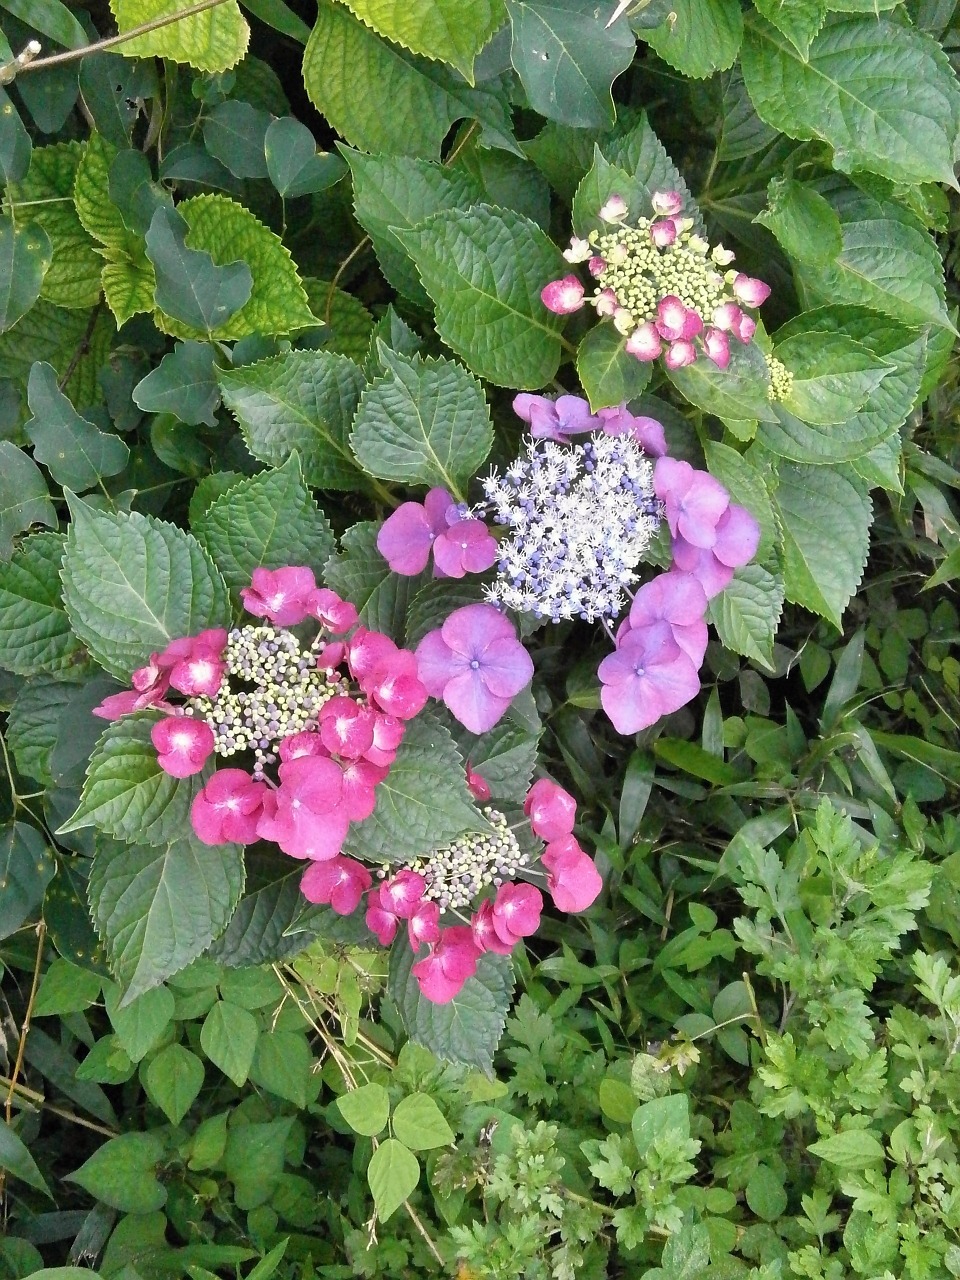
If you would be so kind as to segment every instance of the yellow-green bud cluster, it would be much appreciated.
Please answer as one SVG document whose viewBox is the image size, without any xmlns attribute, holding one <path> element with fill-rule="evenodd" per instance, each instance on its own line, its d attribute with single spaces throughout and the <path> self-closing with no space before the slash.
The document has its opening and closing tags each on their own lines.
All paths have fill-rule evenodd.
<svg viewBox="0 0 960 1280">
<path fill-rule="evenodd" d="M 482 811 L 494 830 L 487 833 L 467 833 L 451 844 L 409 864 L 406 868 L 422 875 L 428 884 L 423 897 L 437 902 L 443 910 L 468 908 L 483 888 L 489 885 L 496 887 L 515 878 L 525 861 L 524 855 L 503 813 L 487 805 Z"/>
<path fill-rule="evenodd" d="M 768 398 L 774 402 L 781 401 L 787 398 L 792 390 L 794 375 L 776 356 L 768 354 L 765 358 L 770 374 L 770 381 L 768 391 Z"/>
<path fill-rule="evenodd" d="M 265 765 L 277 762 L 274 747 L 287 736 L 316 727 L 319 710 L 332 696 L 346 691 L 342 680 L 318 668 L 315 655 L 302 648 L 296 636 L 283 628 L 250 625 L 230 631 L 223 657 L 226 668 L 219 690 L 214 696 L 198 695 L 187 700 L 183 712 L 203 719 L 214 732 L 216 754 L 227 758 L 249 750 L 255 758 L 253 777 L 262 778 Z"/>
<path fill-rule="evenodd" d="M 698 312 L 706 324 L 710 324 L 715 310 L 722 304 L 733 300 L 733 295 L 727 291 L 724 275 L 709 257 L 709 245 L 688 228 L 679 232 L 673 244 L 658 248 L 651 238 L 651 220 L 641 217 L 635 226 L 620 225 L 608 233 L 591 232 L 589 239 L 595 253 L 606 265 L 596 278 L 600 289 L 611 288 L 620 306 L 630 312 L 637 326 L 655 318 L 660 298 L 673 295 L 679 298 L 685 306 Z"/>
</svg>

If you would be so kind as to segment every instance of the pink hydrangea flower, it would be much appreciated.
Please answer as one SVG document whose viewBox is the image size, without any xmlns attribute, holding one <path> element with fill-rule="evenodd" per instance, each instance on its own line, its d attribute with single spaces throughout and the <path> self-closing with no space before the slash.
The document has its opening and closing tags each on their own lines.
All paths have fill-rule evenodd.
<svg viewBox="0 0 960 1280">
<path fill-rule="evenodd" d="M 733 333 L 741 343 L 747 344 L 755 334 L 756 322 L 742 311 L 734 302 L 728 302 L 723 304 L 716 309 L 713 316 L 713 325 L 719 330 Z"/>
<path fill-rule="evenodd" d="M 399 922 L 399 917 L 382 906 L 381 897 L 381 885 L 368 892 L 365 920 L 366 926 L 375 935 L 382 946 L 387 946 L 392 943 L 397 933 Z"/>
<path fill-rule="evenodd" d="M 467 518 L 451 523 L 434 541 L 433 550 L 436 576 L 460 579 L 468 573 L 480 573 L 491 567 L 498 557 L 498 544 L 483 521 Z"/>
<path fill-rule="evenodd" d="M 673 217 L 682 211 L 682 197 L 679 192 L 672 190 L 670 191 L 653 193 L 651 200 L 653 210 L 656 215 Z"/>
<path fill-rule="evenodd" d="M 610 223 L 615 223 L 620 221 L 626 216 L 628 209 L 626 202 L 620 194 L 611 194 L 600 208 L 598 215 L 601 220 Z"/>
<path fill-rule="evenodd" d="M 300 884 L 301 891 L 310 902 L 317 904 L 329 904 L 335 912 L 341 915 L 350 915 L 356 910 L 364 893 L 370 888 L 372 881 L 371 873 L 360 863 L 348 857 L 339 855 L 325 861 L 313 861 L 303 874 Z"/>
<path fill-rule="evenodd" d="M 663 343 L 659 332 L 653 321 L 647 321 L 636 328 L 625 343 L 625 352 L 644 362 L 650 362 L 659 357 L 663 349 Z"/>
<path fill-rule="evenodd" d="M 713 327 L 705 329 L 702 340 L 705 353 L 712 362 L 719 368 L 724 369 L 728 367 L 730 359 L 729 341 L 725 332 Z"/>
<path fill-rule="evenodd" d="M 673 639 L 699 670 L 702 664 L 708 640 L 707 626 L 705 618 L 708 602 L 703 586 L 695 575 L 673 569 L 652 579 L 639 588 L 634 598 L 628 618 L 617 631 L 618 644 L 630 630 L 639 630 L 664 622 L 669 625 Z"/>
<path fill-rule="evenodd" d="M 771 288 L 766 283 L 738 272 L 732 282 L 732 290 L 736 299 L 743 304 L 753 307 L 759 307 L 770 296 Z"/>
<path fill-rule="evenodd" d="M 481 603 L 463 607 L 452 612 L 439 630 L 432 631 L 419 643 L 416 654 L 419 676 L 429 695 L 442 699 L 454 716 L 473 733 L 484 733 L 498 722 L 514 698 L 533 678 L 533 662 L 517 637 L 512 623 L 491 605 Z"/>
<path fill-rule="evenodd" d="M 603 882 L 594 862 L 585 852 L 573 836 L 569 835 L 548 844 L 541 857 L 541 862 L 548 872 L 547 886 L 554 903 L 558 909 L 568 913 L 577 913 L 585 910 L 595 901 L 602 889 Z"/>
<path fill-rule="evenodd" d="M 743 507 L 731 503 L 717 524 L 715 539 L 712 548 L 699 548 L 680 536 L 672 539 L 674 566 L 685 573 L 695 576 L 700 583 L 708 599 L 713 599 L 732 581 L 734 569 L 748 563 L 756 553 L 760 538 L 760 528 L 753 516 Z"/>
<path fill-rule="evenodd" d="M 214 845 L 230 842 L 245 844 L 253 843 L 258 837 L 257 827 L 270 792 L 265 782 L 255 781 L 245 770 L 229 768 L 217 770 L 194 800 L 191 810 L 191 823 L 198 838 L 205 844 Z"/>
<path fill-rule="evenodd" d="M 387 562 L 392 571 L 405 576 L 414 576 L 426 568 L 435 539 L 447 529 L 447 512 L 456 505 L 447 490 L 437 487 L 429 490 L 423 503 L 411 502 L 404 503 L 385 520 L 377 534 L 377 549 Z"/>
<path fill-rule="evenodd" d="M 362 821 L 373 813 L 376 802 L 376 786 L 388 775 L 388 768 L 374 764 L 366 760 L 350 760 L 342 766 L 342 803 L 348 818 L 352 821 Z"/>
<path fill-rule="evenodd" d="M 542 895 L 533 885 L 523 882 L 501 884 L 494 900 L 491 917 L 494 930 L 501 941 L 512 949 L 521 938 L 534 934 L 539 926 L 543 903 Z"/>
<path fill-rule="evenodd" d="M 315 618 L 329 631 L 335 635 L 342 635 L 358 623 L 358 611 L 352 603 L 345 601 L 335 592 L 327 588 L 319 588 L 308 596 L 306 601 L 309 615 Z"/>
<path fill-rule="evenodd" d="M 185 716 L 172 716 L 159 721 L 151 728 L 151 740 L 158 753 L 158 763 L 165 772 L 174 778 L 185 778 L 201 772 L 215 745 L 214 733 L 204 721 Z"/>
<path fill-rule="evenodd" d="M 466 769 L 466 779 L 468 788 L 475 799 L 483 803 L 489 800 L 491 796 L 491 790 L 487 781 L 478 773 L 473 770 L 467 760 Z"/>
<path fill-rule="evenodd" d="M 361 687 L 374 704 L 382 711 L 401 720 L 409 720 L 418 714 L 426 703 L 428 692 L 418 673 L 418 663 L 414 654 L 406 650 L 398 650 L 393 654 L 385 657 L 360 681 Z"/>
<path fill-rule="evenodd" d="M 690 657 L 679 647 L 667 622 L 630 631 L 618 642 L 616 650 L 601 661 L 597 672 L 602 684 L 601 704 L 619 734 L 632 734 L 648 727 L 664 716 L 677 710 L 697 695 L 701 686 L 697 669 Z"/>
<path fill-rule="evenodd" d="M 529 817 L 531 828 L 536 835 L 547 842 L 555 840 L 572 833 L 576 817 L 576 800 L 571 794 L 550 779 L 542 778 L 535 782 L 528 792 L 522 810 Z"/>
<path fill-rule="evenodd" d="M 440 938 L 440 907 L 436 901 L 422 901 L 407 919 L 408 938 L 412 950 L 417 953 L 422 945 L 436 943 Z"/>
<path fill-rule="evenodd" d="M 206 631 L 197 636 L 173 641 L 159 657 L 160 664 L 167 667 L 170 686 L 188 696 L 203 695 L 214 696 L 220 688 L 225 667 L 222 656 L 227 640 L 226 629 L 219 628 Z"/>
<path fill-rule="evenodd" d="M 241 589 L 240 594 L 246 611 L 254 616 L 267 618 L 277 626 L 297 625 L 310 614 L 310 597 L 318 590 L 311 568 L 292 566 L 273 570 L 258 568 L 253 571 L 251 587 Z"/>
<path fill-rule="evenodd" d="M 417 908 L 426 889 L 426 882 L 423 876 L 411 870 L 404 869 L 380 886 L 380 902 L 384 910 L 389 911 L 400 919 L 409 919 Z"/>
<path fill-rule="evenodd" d="M 587 400 L 575 395 L 562 395 L 555 400 L 542 396 L 521 392 L 513 401 L 514 413 L 530 425 L 530 435 L 536 439 L 551 439 L 559 443 L 566 443 L 568 435 L 598 430 L 600 426 L 598 418 L 591 414 Z"/>
<path fill-rule="evenodd" d="M 660 248 L 668 247 L 675 242 L 678 234 L 677 225 L 673 218 L 664 218 L 653 223 L 650 228 L 651 239 L 656 246 Z"/>
<path fill-rule="evenodd" d="M 373 744 L 375 713 L 371 708 L 359 705 L 354 699 L 343 694 L 332 698 L 322 705 L 319 715 L 319 737 L 329 753 L 346 759 L 359 759 Z"/>
<path fill-rule="evenodd" d="M 399 718 L 377 712 L 374 720 L 372 745 L 364 752 L 364 758 L 377 766 L 388 766 L 392 764 L 404 734 L 404 722 Z"/>
<path fill-rule="evenodd" d="M 325 756 L 331 754 L 322 742 L 321 735 L 315 730 L 305 730 L 298 733 L 289 735 L 279 742 L 278 752 L 281 762 L 295 759 L 303 756 Z"/>
<path fill-rule="evenodd" d="M 697 356 L 697 351 L 693 342 L 686 340 L 677 340 L 670 344 L 664 356 L 664 362 L 667 368 L 673 370 L 683 368 L 695 363 Z"/>
<path fill-rule="evenodd" d="M 660 300 L 657 308 L 656 327 L 661 337 L 671 342 L 691 339 L 703 330 L 703 321 L 699 314 L 694 310 L 685 306 L 679 297 L 668 295 Z"/>
<path fill-rule="evenodd" d="M 561 279 L 550 282 L 541 291 L 541 300 L 548 310 L 560 315 L 570 314 L 583 307 L 584 287 L 576 276 L 569 275 Z"/>
<path fill-rule="evenodd" d="M 332 858 L 339 853 L 348 830 L 350 819 L 343 802 L 343 775 L 340 766 L 333 760 L 319 756 L 301 756 L 282 764 L 279 769 L 280 788 L 271 794 L 276 806 L 274 812 L 263 814 L 258 825 L 258 835 L 274 842 L 291 857 L 322 860 Z"/>
<path fill-rule="evenodd" d="M 486 898 L 471 918 L 470 926 L 475 944 L 481 953 L 488 952 L 504 955 L 509 955 L 516 945 L 515 941 L 504 941 L 497 932 L 493 919 L 494 902 Z"/>
<path fill-rule="evenodd" d="M 729 494 L 725 487 L 707 472 L 694 469 L 689 463 L 662 456 L 655 464 L 653 479 L 654 491 L 664 504 L 666 518 L 672 535 L 681 537 L 694 546 L 704 548 L 712 547 L 716 539 L 717 524 L 729 505 Z"/>
<path fill-rule="evenodd" d="M 659 457 L 665 454 L 667 449 L 663 425 L 655 419 L 640 415 L 634 415 L 627 410 L 625 405 L 599 409 L 597 416 L 601 420 L 603 433 L 613 436 L 627 434 L 632 435 L 647 454 L 653 457 Z"/>
<path fill-rule="evenodd" d="M 448 1003 L 456 997 L 467 980 L 475 974 L 480 952 L 474 940 L 471 929 L 467 926 L 453 926 L 442 931 L 439 939 L 427 957 L 414 963 L 411 971 L 424 997 L 435 1003 Z"/>
</svg>

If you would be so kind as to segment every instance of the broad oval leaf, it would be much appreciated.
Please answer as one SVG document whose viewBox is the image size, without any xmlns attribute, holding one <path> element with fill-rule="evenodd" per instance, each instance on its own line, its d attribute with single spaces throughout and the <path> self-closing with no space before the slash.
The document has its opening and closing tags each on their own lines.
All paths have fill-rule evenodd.
<svg viewBox="0 0 960 1280">
<path fill-rule="evenodd" d="M 192 329 L 209 334 L 224 327 L 249 299 L 253 288 L 253 274 L 246 262 L 234 261 L 223 267 L 217 265 L 209 253 L 188 248 L 184 242 L 189 226 L 175 210 L 162 207 L 156 210 L 146 235 L 147 252 L 156 272 L 155 301 L 160 311 Z"/>
<path fill-rule="evenodd" d="M 43 464 L 58 483 L 80 493 L 96 486 L 102 478 L 119 474 L 129 462 L 130 452 L 126 444 L 115 434 L 103 431 L 76 412 L 72 403 L 59 388 L 56 372 L 50 364 L 37 361 L 31 369 L 27 389 L 28 404 L 33 416 L 25 425 L 25 430 L 34 447 L 34 458 Z"/>
<path fill-rule="evenodd" d="M 0 564 L 0 667 L 23 676 L 66 673 L 83 663 L 82 645 L 73 634 L 62 603 L 60 569 L 64 546 L 63 536 L 50 533 L 39 533 L 26 538 L 8 564 Z"/>
<path fill-rule="evenodd" d="M 40 295 L 44 279 L 51 262 L 53 249 L 47 231 L 37 222 L 15 223 L 10 216 L 0 217 L 0 333 L 10 328 L 34 305 Z"/>
<path fill-rule="evenodd" d="M 13 552 L 13 538 L 36 523 L 57 528 L 56 512 L 50 499 L 47 485 L 39 468 L 30 456 L 9 441 L 0 440 L 0 562 L 9 560 Z"/>
<path fill-rule="evenodd" d="M 653 30 L 644 33 L 643 37 L 663 60 L 683 74 L 695 78 L 705 78 L 732 66 L 740 49 L 743 33 L 743 21 L 739 0 L 686 0 L 671 10 L 667 21 Z"/>
<path fill-rule="evenodd" d="M 202 71 L 223 72 L 236 65 L 246 52 L 250 31 L 235 0 L 225 2 L 171 22 L 155 30 L 121 43 L 118 48 L 126 58 L 158 57 L 188 64 Z M 180 0 L 111 0 L 111 7 L 120 32 L 128 31 L 159 18 L 174 16 L 185 7 Z"/>
<path fill-rule="evenodd" d="M 385 1223 L 417 1187 L 420 1176 L 420 1162 L 405 1145 L 393 1138 L 387 1138 L 381 1142 L 371 1157 L 367 1171 L 367 1177 L 379 1220 Z"/>
<path fill-rule="evenodd" d="M 415 53 L 453 65 L 472 83 L 475 57 L 506 18 L 502 0 L 413 0 L 344 0 L 358 18 L 383 36 Z"/>
</svg>

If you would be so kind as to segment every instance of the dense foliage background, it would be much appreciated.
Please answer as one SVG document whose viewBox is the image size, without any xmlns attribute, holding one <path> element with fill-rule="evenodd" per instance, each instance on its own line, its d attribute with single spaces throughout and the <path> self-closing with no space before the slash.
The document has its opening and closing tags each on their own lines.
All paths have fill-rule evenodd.
<svg viewBox="0 0 960 1280">
<path fill-rule="evenodd" d="M 0 0 L 0 749 L 0 1104 L 1 1275 L 69 1277 L 77 1267 L 126 1280 L 179 1276 L 580 1277 L 933 1280 L 960 1275 L 960 854 L 956 576 L 960 576 L 955 190 L 960 121 L 953 0 L 752 0 L 214 0 Z M 457 829 L 465 758 L 517 805 L 535 769 L 557 777 L 579 800 L 577 833 L 604 873 L 603 897 L 582 917 L 549 916 L 511 965 L 492 956 L 449 1007 L 420 999 L 404 952 L 381 950 L 361 922 L 306 903 L 280 854 L 198 847 L 187 822 L 192 787 L 160 774 L 139 720 L 105 726 L 89 713 L 166 640 L 228 622 L 254 567 L 309 564 L 374 626 L 411 646 L 453 608 L 480 598 L 469 582 L 397 577 L 375 551 L 378 522 L 432 484 L 477 498 L 475 477 L 517 455 L 521 424 L 510 408 L 517 390 L 586 394 L 593 410 L 622 403 L 663 423 L 671 453 L 707 468 L 760 523 L 761 548 L 714 604 L 701 698 L 637 736 L 619 737 L 601 712 L 596 669 L 610 642 L 578 622 L 524 631 L 538 674 L 498 728 L 479 741 L 438 718 L 431 747 L 407 758 L 410 791 L 454 827 L 424 828 L 438 845 Z M 673 371 L 632 358 L 615 327 L 548 312 L 540 290 L 569 270 L 559 251 L 617 193 L 640 213 L 663 190 L 680 191 L 699 232 L 736 250 L 738 267 L 773 286 L 756 335 L 722 370 L 704 359 Z M 403 810 L 358 852 L 390 859 L 418 818 Z M 771 398 L 771 356 L 793 377 L 786 398 Z"/>
</svg>

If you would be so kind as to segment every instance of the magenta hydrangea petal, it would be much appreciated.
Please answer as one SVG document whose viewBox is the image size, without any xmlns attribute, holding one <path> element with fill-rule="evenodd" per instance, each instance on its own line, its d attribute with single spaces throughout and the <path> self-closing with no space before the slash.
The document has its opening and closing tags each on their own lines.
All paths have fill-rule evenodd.
<svg viewBox="0 0 960 1280">
<path fill-rule="evenodd" d="M 401 504 L 382 524 L 377 535 L 377 549 L 387 562 L 392 571 L 405 576 L 412 576 L 424 571 L 428 562 L 435 535 L 423 505 L 413 502 Z"/>
<path fill-rule="evenodd" d="M 715 556 L 723 564 L 732 568 L 739 567 L 749 562 L 755 556 L 760 540 L 760 526 L 750 512 L 736 504 L 732 504 L 717 525 L 715 544 L 712 549 Z"/>
<path fill-rule="evenodd" d="M 446 683 L 443 693 L 443 701 L 452 714 L 472 733 L 485 733 L 497 723 L 509 707 L 511 699 L 507 697 L 498 697 L 489 692 L 479 672 L 470 669 Z"/>
</svg>

